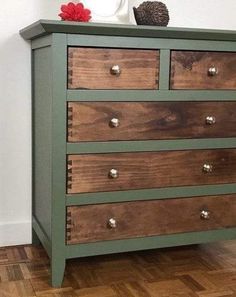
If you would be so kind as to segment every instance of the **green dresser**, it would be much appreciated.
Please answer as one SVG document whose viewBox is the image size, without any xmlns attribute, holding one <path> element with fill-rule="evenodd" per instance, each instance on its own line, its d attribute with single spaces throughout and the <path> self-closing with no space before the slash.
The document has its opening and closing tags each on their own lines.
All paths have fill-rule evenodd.
<svg viewBox="0 0 236 297">
<path fill-rule="evenodd" d="M 41 20 L 22 30 L 21 35 L 32 43 L 32 64 L 33 96 L 32 100 L 33 126 L 33 241 L 41 240 L 51 260 L 52 286 L 60 286 L 63 279 L 66 259 L 104 254 L 199 243 L 236 238 L 236 42 L 236 32 L 230 31 L 204 30 L 177 28 L 79 23 Z"/>
</svg>

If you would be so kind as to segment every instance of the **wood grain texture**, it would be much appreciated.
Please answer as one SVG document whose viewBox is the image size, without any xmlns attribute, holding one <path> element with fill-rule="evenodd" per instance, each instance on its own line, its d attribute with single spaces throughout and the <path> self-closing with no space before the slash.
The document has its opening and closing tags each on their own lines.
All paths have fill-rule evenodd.
<svg viewBox="0 0 236 297">
<path fill-rule="evenodd" d="M 236 102 L 134 102 L 94 102 L 88 103 L 82 102 L 69 102 L 68 107 L 68 142 L 91 141 L 138 140 L 166 139 L 189 138 L 226 137 L 236 137 Z M 121 122 L 118 128 L 111 127 L 110 122 L 111 118 L 117 118 Z M 216 123 L 212 125 L 206 124 L 206 116 L 214 116 L 216 119 Z"/>
<path fill-rule="evenodd" d="M 236 241 L 225 242 L 155 250 L 100 256 L 69 260 L 67 263 L 65 277 L 62 288 L 52 288 L 49 284 L 50 279 L 49 266 L 49 261 L 42 247 L 24 246 L 0 248 L 0 297 L 7 297 L 101 297 L 155 297 L 159 296 L 166 297 L 235 297 L 236 293 L 235 279 L 236 275 L 236 264 L 235 260 L 236 248 Z"/>
<path fill-rule="evenodd" d="M 132 189 L 155 188 L 177 186 L 198 185 L 217 184 L 232 183 L 236 182 L 236 149 L 217 149 L 215 150 L 192 150 L 176 151 L 154 152 L 120 153 L 69 155 L 68 160 L 67 192 L 71 194 L 76 193 L 124 190 Z M 109 172 L 111 168 L 117 169 L 119 173 L 119 177 L 115 179 L 109 178 Z M 213 171 L 210 173 L 203 172 L 202 168 L 204 164 L 209 164 L 213 166 Z"/>
<path fill-rule="evenodd" d="M 116 49 L 100 48 L 90 48 L 70 47 L 68 50 L 68 88 L 72 89 L 158 89 L 159 64 L 159 51 L 155 50 Z M 119 65 L 122 73 L 118 76 L 111 74 L 110 70 L 113 65 Z"/>
<path fill-rule="evenodd" d="M 231 227 L 236 226 L 236 194 L 232 195 L 216 196 L 157 200 L 151 201 L 141 201 L 82 206 L 72 206 L 67 208 L 67 214 L 70 222 L 67 227 L 67 244 L 72 244 L 107 240 L 170 234 L 195 231 L 201 231 Z M 202 210 L 210 211 L 210 219 L 206 220 L 200 218 L 200 214 Z M 113 217 L 117 222 L 117 226 L 115 229 L 108 227 L 108 220 Z"/>
<path fill-rule="evenodd" d="M 171 76 L 170 89 L 236 89 L 236 81 L 235 77 L 236 71 L 236 53 L 223 52 L 189 51 L 172 51 L 171 56 Z M 209 76 L 208 69 L 213 66 L 217 67 L 219 73 L 215 76 Z"/>
</svg>

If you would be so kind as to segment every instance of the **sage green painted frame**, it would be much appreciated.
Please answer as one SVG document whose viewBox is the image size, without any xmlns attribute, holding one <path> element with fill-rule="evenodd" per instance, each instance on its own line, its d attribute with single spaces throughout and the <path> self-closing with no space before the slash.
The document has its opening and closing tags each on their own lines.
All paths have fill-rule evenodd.
<svg viewBox="0 0 236 297">
<path fill-rule="evenodd" d="M 217 41 L 236 41 L 236 33 L 232 30 L 219 30 L 209 29 L 168 27 L 132 25 L 113 24 L 93 23 L 82 23 L 67 21 L 44 20 L 40 20 L 19 31 L 22 37 L 27 40 L 32 40 L 53 33 L 76 34 L 82 34 L 112 36 L 112 37 L 117 36 L 148 38 L 182 39 L 195 40 L 205 40 L 209 41 L 213 40 Z"/>
<path fill-rule="evenodd" d="M 236 193 L 236 184 L 213 185 L 188 187 L 178 187 L 158 189 L 77 194 L 73 195 L 66 194 L 66 155 L 80 153 L 100 153 L 138 151 L 155 151 L 185 149 L 230 148 L 236 148 L 236 138 L 200 139 L 189 140 L 139 141 L 98 142 L 66 143 L 66 107 L 68 101 L 209 101 L 236 101 L 236 91 L 170 91 L 169 89 L 170 50 L 173 49 L 236 51 L 235 42 L 229 41 L 222 42 L 215 40 L 210 41 L 204 40 L 193 40 L 154 38 L 116 36 L 112 38 L 106 35 L 76 34 L 68 34 L 64 33 L 54 33 L 32 40 L 32 49 L 48 46 L 52 46 L 52 148 L 52 198 L 51 203 L 52 211 L 51 215 L 52 227 L 51 240 L 49 240 L 37 219 L 33 217 L 33 228 L 46 250 L 51 260 L 52 286 L 58 286 L 62 283 L 66 259 L 70 258 L 138 250 L 199 243 L 236 238 L 236 228 L 158 236 L 109 241 L 72 245 L 66 245 L 66 206 L 140 200 L 165 199 L 172 198 Z M 150 91 L 144 90 L 137 91 L 127 90 L 118 91 L 114 90 L 67 90 L 67 46 L 99 46 L 133 48 L 155 48 L 160 49 L 160 70 L 161 76 L 159 90 Z"/>
<path fill-rule="evenodd" d="M 47 235 L 41 224 L 34 215 L 32 219 L 33 223 L 33 240 L 36 241 L 35 234 L 36 234 L 46 250 L 51 261 L 51 281 L 53 286 L 60 286 L 63 280 L 66 258 L 66 247 L 65 243 L 66 225 L 66 201 L 65 197 L 66 191 L 66 116 L 67 109 L 66 94 L 67 75 L 66 71 L 67 67 L 67 38 L 66 34 L 60 34 L 54 33 L 48 36 L 42 37 L 32 42 L 32 50 L 35 50 L 50 46 L 52 54 L 51 57 L 51 79 L 48 83 L 52 85 L 51 95 L 52 113 L 52 127 L 50 127 L 51 131 L 52 144 L 50 148 L 51 158 L 52 181 L 51 190 L 51 240 Z M 33 167 L 36 162 L 41 162 L 35 158 L 34 152 L 35 148 L 33 147 L 32 153 L 33 159 Z M 33 176 L 33 196 L 34 194 L 34 186 L 40 176 Z M 34 85 L 32 94 L 33 98 L 33 102 L 32 106 L 34 106 Z M 33 127 L 33 131 L 38 128 L 37 127 Z M 34 207 L 34 196 L 33 198 L 33 209 Z M 33 109 L 33 119 L 34 117 L 34 107 Z M 34 134 L 32 138 L 34 139 Z"/>
</svg>

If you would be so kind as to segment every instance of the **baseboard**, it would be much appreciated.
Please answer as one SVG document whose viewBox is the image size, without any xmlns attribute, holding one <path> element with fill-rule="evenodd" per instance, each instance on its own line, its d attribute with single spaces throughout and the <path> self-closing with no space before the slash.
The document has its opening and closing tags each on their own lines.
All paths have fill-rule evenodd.
<svg viewBox="0 0 236 297">
<path fill-rule="evenodd" d="M 15 245 L 30 244 L 32 239 L 31 228 L 31 222 L 29 221 L 24 221 L 22 222 L 12 222 L 0 223 L 0 247 L 9 246 Z"/>
</svg>

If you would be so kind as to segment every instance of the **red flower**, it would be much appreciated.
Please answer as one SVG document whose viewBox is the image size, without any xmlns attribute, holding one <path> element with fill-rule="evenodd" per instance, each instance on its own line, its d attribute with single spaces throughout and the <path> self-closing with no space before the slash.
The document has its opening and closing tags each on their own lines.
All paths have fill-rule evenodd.
<svg viewBox="0 0 236 297">
<path fill-rule="evenodd" d="M 84 22 L 88 22 L 91 18 L 90 13 L 91 15 L 91 11 L 88 9 L 84 8 L 84 5 L 81 3 L 77 3 L 77 4 L 70 2 L 66 5 L 62 5 L 61 7 L 61 11 L 63 11 L 58 15 L 60 16 L 62 20 L 73 21 Z"/>
</svg>

